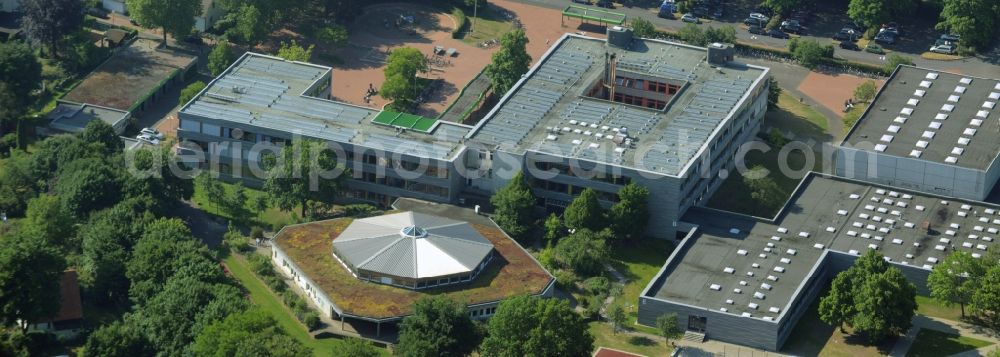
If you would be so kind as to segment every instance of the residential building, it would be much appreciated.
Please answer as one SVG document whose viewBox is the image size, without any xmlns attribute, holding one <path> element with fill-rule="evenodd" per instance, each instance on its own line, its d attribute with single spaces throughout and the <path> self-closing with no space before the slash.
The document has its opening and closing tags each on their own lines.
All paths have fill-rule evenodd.
<svg viewBox="0 0 1000 357">
<path fill-rule="evenodd" d="M 61 338 L 75 338 L 84 329 L 83 318 L 83 308 L 77 274 L 75 270 L 68 270 L 63 272 L 60 278 L 60 304 L 58 313 L 53 317 L 36 322 L 28 326 L 28 330 L 44 331 L 52 333 Z"/>
<path fill-rule="evenodd" d="M 904 65 L 897 68 L 879 91 L 872 103 L 851 130 L 838 150 L 836 158 L 836 171 L 838 175 L 890 186 L 930 193 L 976 200 L 986 199 L 1000 177 L 1000 165 L 997 158 L 1000 153 L 1000 112 L 995 107 L 1000 98 L 1000 83 L 995 79 L 987 79 Z"/>
<path fill-rule="evenodd" d="M 215 23 L 225 15 L 225 11 L 222 7 L 217 5 L 215 0 L 202 0 L 202 13 L 195 17 L 195 24 L 194 28 L 200 32 L 204 32 L 211 28 Z M 102 0 L 101 4 L 104 9 L 121 14 L 128 14 L 126 1 L 122 0 Z M 1 0 L 4 1 L 18 1 L 16 0 Z"/>
<path fill-rule="evenodd" d="M 1000 239 L 1000 206 L 810 173 L 774 218 L 758 218 L 699 207 L 688 212 L 684 219 L 695 226 L 678 245 L 661 270 L 641 294 L 638 303 L 638 322 L 653 327 L 657 316 L 676 312 L 680 324 L 688 331 L 712 339 L 774 351 L 781 349 L 798 320 L 836 274 L 849 268 L 857 257 L 875 249 L 916 285 L 920 294 L 928 294 L 926 282 L 931 269 L 951 252 L 964 251 L 976 258 L 983 258 L 988 251 L 999 249 L 995 240 Z"/>
</svg>

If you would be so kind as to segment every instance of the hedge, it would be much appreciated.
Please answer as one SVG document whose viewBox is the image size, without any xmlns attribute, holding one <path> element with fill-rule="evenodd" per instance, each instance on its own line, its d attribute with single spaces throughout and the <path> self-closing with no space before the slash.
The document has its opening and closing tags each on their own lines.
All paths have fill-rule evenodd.
<svg viewBox="0 0 1000 357">
<path fill-rule="evenodd" d="M 452 9 L 452 15 L 455 19 L 456 23 L 456 27 L 451 31 L 452 38 L 457 39 L 461 37 L 463 31 L 466 26 L 468 21 L 464 11 L 457 7 Z"/>
</svg>

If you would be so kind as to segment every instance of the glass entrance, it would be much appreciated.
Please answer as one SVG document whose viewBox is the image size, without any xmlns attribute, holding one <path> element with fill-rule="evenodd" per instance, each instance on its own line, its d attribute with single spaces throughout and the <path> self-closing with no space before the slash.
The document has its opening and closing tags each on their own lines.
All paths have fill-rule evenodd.
<svg viewBox="0 0 1000 357">
<path fill-rule="evenodd" d="M 693 315 L 689 315 L 689 318 L 687 330 L 700 333 L 704 333 L 706 329 L 707 323 L 707 318 Z"/>
</svg>

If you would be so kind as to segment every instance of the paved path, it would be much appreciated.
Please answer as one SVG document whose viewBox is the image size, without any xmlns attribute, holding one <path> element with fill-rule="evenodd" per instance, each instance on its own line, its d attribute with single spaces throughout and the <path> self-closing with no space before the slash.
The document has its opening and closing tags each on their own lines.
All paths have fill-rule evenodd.
<svg viewBox="0 0 1000 357">
<path fill-rule="evenodd" d="M 904 357 L 911 347 L 915 339 L 917 332 L 921 329 L 928 329 L 970 337 L 991 342 L 994 344 L 976 350 L 972 350 L 957 354 L 952 356 L 970 357 L 975 356 L 984 356 L 989 352 L 997 348 L 1000 343 L 1000 334 L 990 329 L 964 322 L 960 322 L 920 315 L 916 315 L 913 319 L 913 325 L 906 335 L 898 341 L 888 356 L 897 357 Z"/>
</svg>

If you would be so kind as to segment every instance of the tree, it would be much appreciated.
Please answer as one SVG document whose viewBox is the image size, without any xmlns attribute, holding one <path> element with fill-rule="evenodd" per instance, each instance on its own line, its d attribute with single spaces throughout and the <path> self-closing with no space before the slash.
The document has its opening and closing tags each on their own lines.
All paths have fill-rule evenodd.
<svg viewBox="0 0 1000 357">
<path fill-rule="evenodd" d="M 23 14 L 23 27 L 28 37 L 35 41 L 49 46 L 49 53 L 53 58 L 58 57 L 58 45 L 64 37 L 80 29 L 83 22 L 83 15 L 82 2 L 74 0 L 21 0 L 21 10 Z"/>
<path fill-rule="evenodd" d="M 565 210 L 563 215 L 566 226 L 571 229 L 581 229 L 585 228 L 595 231 L 599 230 L 605 227 L 604 212 L 598 201 L 597 194 L 593 189 L 587 188 L 569 204 Z"/>
<path fill-rule="evenodd" d="M 583 318 L 572 309 L 564 299 L 543 299 L 527 296 L 516 296 L 501 301 L 494 316 L 489 321 L 487 327 L 487 335 L 479 349 L 480 354 L 485 357 L 516 356 L 588 356 L 592 352 L 594 340 Z"/>
<path fill-rule="evenodd" d="M 765 0 L 760 4 L 772 10 L 777 14 L 786 13 L 794 9 L 800 5 L 802 1 L 800 0 Z"/>
<path fill-rule="evenodd" d="M 504 94 L 511 89 L 529 69 L 532 60 L 526 49 L 529 40 L 522 29 L 517 29 L 503 35 L 500 40 L 500 49 L 492 55 L 491 63 L 484 70 L 486 75 L 491 79 L 494 93 Z"/>
<path fill-rule="evenodd" d="M 180 166 L 178 162 L 179 158 L 173 154 L 172 145 L 160 145 L 159 147 L 143 148 L 129 152 L 125 155 L 127 168 L 122 189 L 124 198 L 144 198 L 151 210 L 160 215 L 167 215 L 184 200 L 190 199 L 194 192 L 193 182 L 187 173 L 175 173 L 172 168 Z"/>
<path fill-rule="evenodd" d="M 214 322 L 202 331 L 196 338 L 191 349 L 195 355 L 210 357 L 247 356 L 238 353 L 247 341 L 265 340 L 274 335 L 282 335 L 287 336 L 270 314 L 258 308 L 252 308 L 246 311 L 231 314 L 223 320 Z M 289 339 L 292 349 L 303 353 L 291 355 L 284 355 L 290 357 L 310 354 L 306 347 L 296 340 Z M 265 356 L 283 356 L 272 352 Z"/>
<path fill-rule="evenodd" d="M 730 25 L 724 25 L 717 29 L 713 27 L 708 27 L 704 34 L 705 36 L 706 43 L 725 43 L 736 44 L 736 28 Z"/>
<path fill-rule="evenodd" d="M 875 97 L 876 91 L 876 83 L 872 80 L 867 80 L 857 87 L 854 92 L 854 99 L 861 102 L 869 102 Z"/>
<path fill-rule="evenodd" d="M 676 313 L 670 313 L 658 316 L 656 322 L 657 333 L 667 341 L 681 337 L 683 334 L 683 330 L 678 322 L 678 318 Z"/>
<path fill-rule="evenodd" d="M 561 266 L 574 270 L 580 276 L 594 276 L 601 273 L 609 256 L 609 252 L 606 243 L 611 234 L 608 230 L 597 232 L 584 228 L 578 230 L 569 236 L 561 239 L 555 247 L 554 258 Z"/>
<path fill-rule="evenodd" d="M 152 351 L 147 340 L 133 324 L 129 324 L 121 321 L 115 321 L 110 324 L 104 325 L 99 328 L 89 335 L 84 346 L 82 357 L 83 356 L 122 357 L 143 356 L 153 355 L 156 351 Z"/>
<path fill-rule="evenodd" d="M 960 43 L 971 48 L 986 49 L 994 37 L 993 36 L 996 32 L 996 27 L 1000 18 L 1000 10 L 995 1 L 985 0 L 943 0 L 943 6 L 940 15 L 940 22 L 935 26 L 939 30 L 946 30 L 961 36 Z"/>
<path fill-rule="evenodd" d="M 440 295 L 432 295 L 420 299 L 413 306 L 413 313 L 403 319 L 400 325 L 399 340 L 396 350 L 396 355 L 411 357 L 452 356 L 465 356 L 475 350 L 482 338 L 476 326 L 469 316 L 464 306 Z"/>
<path fill-rule="evenodd" d="M 522 239 L 530 228 L 532 212 L 535 202 L 535 198 L 523 173 L 518 171 L 504 187 L 499 190 L 489 199 L 494 211 L 494 219 L 498 226 L 511 236 L 517 239 Z"/>
<path fill-rule="evenodd" d="M 206 171 L 202 171 L 195 179 L 195 185 L 198 189 L 209 202 L 215 210 L 220 210 L 225 191 L 221 183 L 214 178 Z"/>
<path fill-rule="evenodd" d="M 22 229 L 27 229 L 39 239 L 43 240 L 46 244 L 52 246 L 68 251 L 71 247 L 70 243 L 75 230 L 73 217 L 67 212 L 64 209 L 59 198 L 55 196 L 44 194 L 36 198 L 31 199 L 28 203 L 27 208 L 26 222 L 22 225 Z"/>
<path fill-rule="evenodd" d="M 704 32 L 701 28 L 696 25 L 688 23 L 678 30 L 677 35 L 681 40 L 689 44 L 696 46 L 703 46 L 707 44 L 707 40 L 706 36 Z"/>
<path fill-rule="evenodd" d="M 103 155 L 110 156 L 124 151 L 124 143 L 111 125 L 102 120 L 91 120 L 86 125 L 80 136 L 83 141 L 89 143 L 100 143 L 104 147 Z"/>
<path fill-rule="evenodd" d="M 833 53 L 832 45 L 824 46 L 814 40 L 808 40 L 794 39 L 789 42 L 789 49 L 795 59 L 802 65 L 807 68 L 812 69 L 816 68 L 822 62 L 824 58 L 831 58 Z"/>
<path fill-rule="evenodd" d="M 264 40 L 269 32 L 269 28 L 265 18 L 257 7 L 251 4 L 243 4 L 238 10 L 236 16 L 236 22 L 234 27 L 227 31 L 231 38 L 235 38 L 244 44 L 255 45 Z"/>
<path fill-rule="evenodd" d="M 649 216 L 648 199 L 650 194 L 648 189 L 631 182 L 621 188 L 618 193 L 619 201 L 610 208 L 609 216 L 613 230 L 619 236 L 633 239 L 638 238 L 642 235 L 645 230 L 649 220 Z"/>
<path fill-rule="evenodd" d="M 0 83 L 4 83 L 7 90 L 13 95 L 16 108 L 27 105 L 30 101 L 30 93 L 37 88 L 42 81 L 41 71 L 42 67 L 29 46 L 18 41 L 9 41 L 0 45 Z"/>
<path fill-rule="evenodd" d="M 160 290 L 135 313 L 129 317 L 136 323 L 154 348 L 158 351 L 158 355 L 173 356 L 182 355 L 202 332 L 213 323 L 222 320 L 227 316 L 246 310 L 248 304 L 241 291 L 235 287 L 227 284 L 207 282 L 196 276 L 188 276 L 182 270 L 168 280 Z M 212 266 L 221 274 L 221 269 L 216 262 Z"/>
<path fill-rule="evenodd" d="M 144 232 L 147 224 L 152 221 L 152 216 L 147 207 L 147 201 L 143 198 L 132 198 L 120 202 L 113 207 L 93 214 L 87 224 L 82 225 L 78 235 L 82 245 L 83 262 L 81 269 L 81 281 L 96 298 L 98 302 L 109 305 L 127 305 L 130 282 L 126 275 L 126 264 L 133 248 Z"/>
<path fill-rule="evenodd" d="M 222 280 L 221 270 L 215 262 L 211 253 L 204 245 L 194 239 L 185 224 L 178 219 L 161 218 L 148 224 L 142 237 L 134 247 L 131 256 L 126 264 L 126 275 L 131 282 L 129 295 L 133 302 L 139 305 L 143 305 L 162 289 L 169 279 L 177 273 L 185 269 L 194 270 L 189 275 L 197 275 L 205 280 Z"/>
<path fill-rule="evenodd" d="M 890 21 L 895 15 L 902 14 L 908 14 L 912 12 L 917 4 L 912 0 L 851 0 L 848 6 L 848 14 L 850 18 L 866 28 L 871 28 Z"/>
<path fill-rule="evenodd" d="M 126 0 L 127 7 L 132 18 L 145 28 L 162 28 L 164 44 L 167 44 L 167 33 L 178 39 L 188 36 L 195 24 L 195 17 L 202 14 L 202 2 L 198 0 Z"/>
<path fill-rule="evenodd" d="M 895 70 L 899 65 L 913 65 L 913 62 L 911 58 L 893 53 L 886 56 L 886 63 L 883 68 L 887 72 L 891 72 Z"/>
<path fill-rule="evenodd" d="M 264 189 L 268 194 L 271 201 L 281 210 L 290 211 L 298 204 L 301 208 L 302 217 L 307 217 L 307 208 L 310 201 L 319 202 L 329 202 L 339 195 L 345 177 L 351 176 L 349 171 L 337 163 L 335 153 L 322 142 L 298 139 L 293 141 L 291 145 L 282 149 L 277 158 L 269 158 L 264 161 L 275 161 L 264 165 L 269 167 L 268 176 L 264 184 Z"/>
<path fill-rule="evenodd" d="M 546 230 L 545 237 L 546 242 L 550 244 L 554 243 L 561 235 L 564 228 L 561 221 L 553 212 L 545 221 L 544 225 Z"/>
<path fill-rule="evenodd" d="M 627 317 L 623 308 L 621 305 L 615 305 L 609 313 L 609 319 L 613 326 L 613 333 L 616 334 L 623 329 L 627 322 Z"/>
<path fill-rule="evenodd" d="M 258 194 L 253 197 L 250 201 L 252 208 L 257 215 L 257 218 L 260 219 L 264 212 L 270 207 L 270 203 L 268 199 L 267 195 L 262 194 Z"/>
<path fill-rule="evenodd" d="M 418 72 L 424 72 L 428 70 L 428 66 L 425 56 L 418 50 L 411 47 L 401 47 L 392 51 L 387 59 L 387 63 L 384 73 L 386 79 L 381 88 L 379 93 L 382 97 L 393 101 L 399 103 L 400 107 L 407 107 L 413 103 L 418 95 L 419 88 L 416 82 L 416 76 Z"/>
<path fill-rule="evenodd" d="M 56 191 L 62 201 L 64 209 L 78 219 L 85 219 L 90 212 L 111 206 L 120 200 L 121 194 L 119 175 L 111 166 L 97 159 L 89 158 L 74 161 L 63 167 L 58 179 Z"/>
<path fill-rule="evenodd" d="M 205 83 L 201 81 L 195 81 L 187 86 L 180 92 L 179 103 L 180 105 L 184 105 L 190 101 L 196 96 L 206 87 Z M 216 52 L 213 50 L 212 55 Z M 211 61 L 209 65 L 211 67 Z"/>
<path fill-rule="evenodd" d="M 893 267 L 875 250 L 870 250 L 857 259 L 852 267 L 836 276 L 831 286 L 830 292 L 821 299 L 819 309 L 820 319 L 827 323 L 842 327 L 843 323 L 853 326 L 857 332 L 865 332 L 873 342 L 888 336 L 905 332 L 910 326 L 912 317 L 916 308 L 916 287 L 909 282 L 898 268 Z"/>
<path fill-rule="evenodd" d="M 332 47 L 339 47 L 347 43 L 348 37 L 349 37 L 347 29 L 343 26 L 333 24 L 320 28 L 315 35 L 317 39 L 327 46 Z"/>
<path fill-rule="evenodd" d="M 34 171 L 31 169 L 32 159 L 31 155 L 19 150 L 15 150 L 10 157 L 4 163 L 3 169 L 0 172 L 0 211 L 7 212 L 10 216 L 19 215 L 25 212 L 29 200 L 37 195 L 40 185 L 41 178 L 34 175 Z"/>
<path fill-rule="evenodd" d="M 927 285 L 932 298 L 947 305 L 960 304 L 962 316 L 965 317 L 965 306 L 970 302 L 978 287 L 982 285 L 982 279 L 986 273 L 985 267 L 968 253 L 961 251 L 955 251 L 943 259 L 939 264 L 935 265 L 927 280 Z"/>
<path fill-rule="evenodd" d="M 377 357 L 381 356 L 377 348 L 367 341 L 359 338 L 345 338 L 338 348 L 334 348 L 332 352 L 332 357 Z"/>
<path fill-rule="evenodd" d="M 772 110 L 777 108 L 780 97 L 782 90 L 774 76 L 770 76 L 768 81 L 769 81 L 768 95 L 767 99 L 768 103 L 767 106 L 768 110 Z"/>
<path fill-rule="evenodd" d="M 633 33 L 636 37 L 645 38 L 654 38 L 656 31 L 654 25 L 650 21 L 640 17 L 637 17 L 632 20 L 632 27 Z"/>
<path fill-rule="evenodd" d="M 986 273 L 981 281 L 980 285 L 972 297 L 970 305 L 970 310 L 974 313 L 983 317 L 993 328 L 1000 328 L 1000 264 L 994 264 Z M 996 262 L 996 255 L 988 256 Z"/>
<path fill-rule="evenodd" d="M 291 42 L 289 43 L 282 42 L 276 56 L 284 59 L 290 61 L 309 62 L 312 56 L 312 53 L 315 46 L 311 45 L 307 48 L 298 45 L 295 40 L 291 40 Z"/>
<path fill-rule="evenodd" d="M 235 59 L 235 56 L 227 40 L 220 40 L 213 48 L 208 57 L 208 61 L 207 66 L 213 76 L 218 76 L 228 68 L 232 64 Z"/>
<path fill-rule="evenodd" d="M 56 248 L 24 232 L 16 232 L 5 237 L 0 247 L 0 325 L 9 326 L 21 321 L 33 323 L 56 315 L 60 307 L 60 285 L 62 272 L 66 267 L 65 255 Z M 22 324 L 22 331 L 26 331 L 28 324 Z"/>
<path fill-rule="evenodd" d="M 743 182 L 751 191 L 751 197 L 758 203 L 756 206 L 759 214 L 766 214 L 777 210 L 783 203 L 787 195 L 770 176 L 766 174 L 767 170 L 762 165 L 756 165 L 743 175 Z"/>
<path fill-rule="evenodd" d="M 246 208 L 247 197 L 246 190 L 241 181 L 234 185 L 232 190 L 227 193 L 223 198 L 223 207 L 225 212 L 231 217 L 237 221 L 245 221 L 249 219 L 249 213 Z"/>
</svg>

